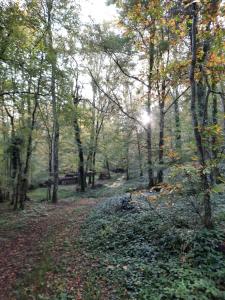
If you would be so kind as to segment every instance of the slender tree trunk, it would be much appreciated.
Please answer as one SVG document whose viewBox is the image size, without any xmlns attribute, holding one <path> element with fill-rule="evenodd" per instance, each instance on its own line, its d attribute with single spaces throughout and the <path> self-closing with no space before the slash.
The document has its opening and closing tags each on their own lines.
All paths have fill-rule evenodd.
<svg viewBox="0 0 225 300">
<path fill-rule="evenodd" d="M 155 28 L 153 28 L 152 37 L 151 35 L 152 41 L 150 42 L 149 49 L 149 65 L 148 84 L 147 103 L 147 112 L 150 117 L 151 114 L 151 102 L 152 82 L 153 69 L 154 61 L 154 53 L 155 49 L 153 40 L 155 35 Z M 154 176 L 152 162 L 153 164 L 152 151 L 152 132 L 151 123 L 150 121 L 147 125 L 147 155 L 148 175 L 148 183 L 149 187 L 153 186 L 154 184 Z"/>
<path fill-rule="evenodd" d="M 95 167 L 93 164 L 94 158 L 95 147 L 94 146 L 94 138 L 95 132 L 92 127 L 92 130 L 90 140 L 90 145 L 88 155 L 87 157 L 86 168 L 87 173 L 88 171 L 93 172 Z M 88 182 L 88 184 L 92 184 L 92 179 L 93 175 L 92 173 L 90 177 L 89 175 Z"/>
<path fill-rule="evenodd" d="M 174 106 L 175 122 L 175 134 L 176 148 L 180 153 L 181 149 L 181 145 L 182 147 L 181 140 L 181 129 L 180 118 L 179 105 L 178 101 L 175 101 Z M 176 99 L 178 97 L 178 93 L 176 89 L 176 97 L 175 95 Z"/>
<path fill-rule="evenodd" d="M 109 180 L 111 178 L 110 169 L 108 157 L 106 155 L 105 160 L 105 164 L 107 171 Z"/>
<path fill-rule="evenodd" d="M 126 152 L 126 180 L 129 180 L 130 179 L 129 168 L 129 142 L 127 143 Z"/>
<path fill-rule="evenodd" d="M 86 161 L 86 167 L 85 171 L 86 177 L 88 173 L 88 185 L 92 184 L 91 183 L 91 177 L 90 173 L 87 172 L 91 171 L 91 158 L 92 154 L 91 149 L 90 147 Z"/>
<path fill-rule="evenodd" d="M 48 168 L 49 180 L 47 188 L 47 201 L 51 201 L 52 197 L 52 184 L 51 180 L 52 172 L 52 139 L 49 135 L 49 145 L 48 162 Z"/>
<path fill-rule="evenodd" d="M 16 133 L 12 132 L 11 139 L 11 144 L 12 148 L 11 153 L 11 163 L 10 161 L 11 166 L 11 170 L 12 186 L 11 204 L 11 205 L 15 205 L 16 191 L 16 184 L 17 166 L 17 155 L 15 147 L 13 143 L 13 141 L 15 138 L 15 134 Z M 16 206 L 17 208 L 17 203 Z"/>
<path fill-rule="evenodd" d="M 93 189 L 95 185 L 95 169 L 96 155 L 96 150 L 94 150 L 92 154 L 92 177 L 91 181 L 92 187 Z"/>
<path fill-rule="evenodd" d="M 41 77 L 41 72 L 38 80 L 37 89 L 37 90 L 34 96 L 34 107 L 32 112 L 31 121 L 30 125 L 27 145 L 26 152 L 26 159 L 21 182 L 20 203 L 20 205 L 21 209 L 24 205 L 24 201 L 28 199 L 27 195 L 29 182 L 28 178 L 30 169 L 30 164 L 32 153 L 32 145 L 33 133 L 35 126 L 36 120 L 36 116 L 38 105 L 38 101 L 40 89 Z"/>
<path fill-rule="evenodd" d="M 210 187 L 207 175 L 204 171 L 206 167 L 205 158 L 205 153 L 202 141 L 201 131 L 200 133 L 198 118 L 196 110 L 196 82 L 195 77 L 197 58 L 197 31 L 198 15 L 198 11 L 197 4 L 193 2 L 192 7 L 192 22 L 191 35 L 190 33 L 191 39 L 191 50 L 192 56 L 190 72 L 190 76 L 189 76 L 191 88 L 191 105 L 192 123 L 193 123 L 195 139 L 201 165 L 202 165 L 201 178 L 203 189 L 204 194 L 203 198 L 204 208 L 204 225 L 208 228 L 212 227 L 212 216 L 210 196 Z"/>
<path fill-rule="evenodd" d="M 58 194 L 58 179 L 59 173 L 58 175 L 59 169 L 58 161 L 59 141 L 59 127 L 58 116 L 56 99 L 55 92 L 55 73 L 53 70 L 52 77 L 52 94 L 53 114 L 53 130 L 52 149 L 52 161 L 53 181 L 52 200 L 53 204 L 57 202 Z"/>
<path fill-rule="evenodd" d="M 14 194 L 14 209 L 15 211 L 18 207 L 18 204 L 20 197 L 22 181 L 22 164 L 20 156 L 21 148 L 20 148 L 22 144 L 20 141 L 15 138 L 14 142 L 13 143 L 13 148 L 15 161 L 16 171 L 14 182 L 14 189 L 15 187 Z M 20 206 L 21 209 L 24 209 L 23 202 L 22 203 Z"/>
<path fill-rule="evenodd" d="M 137 145 L 138 150 L 138 154 L 139 168 L 139 176 L 142 177 L 143 175 L 143 169 L 142 162 L 141 147 L 139 134 L 137 128 L 136 129 Z"/>
<path fill-rule="evenodd" d="M 12 180 L 12 185 L 11 202 L 10 204 L 17 208 L 17 202 L 15 205 L 16 199 L 16 190 L 17 166 L 17 149 L 15 145 L 15 133 L 14 118 L 13 114 L 12 116 L 5 105 L 4 107 L 6 112 L 10 120 L 11 129 L 10 146 L 10 176 Z M 4 104 L 4 100 L 3 98 L 3 102 Z"/>
<path fill-rule="evenodd" d="M 91 118 L 92 123 L 90 139 L 90 143 L 88 155 L 87 160 L 87 170 L 91 171 L 91 174 L 88 179 L 88 184 L 90 184 L 94 189 L 95 181 L 95 175 L 94 171 L 95 167 L 95 148 L 96 130 L 95 126 L 96 122 L 96 115 L 95 106 L 97 94 L 97 88 L 93 80 L 92 79 L 92 83 L 93 101 L 93 106 L 94 108 L 92 110 L 92 120 Z"/>
<path fill-rule="evenodd" d="M 224 138 L 225 136 L 225 98 L 224 91 L 222 83 L 221 84 L 221 89 L 222 93 L 220 94 L 222 103 L 223 113 L 223 126 Z"/>
<path fill-rule="evenodd" d="M 56 203 L 58 199 L 58 186 L 59 166 L 58 162 L 59 140 L 59 128 L 58 113 L 56 93 L 56 65 L 57 61 L 56 52 L 54 49 L 53 45 L 52 26 L 52 18 L 53 0 L 47 0 L 47 4 L 48 26 L 48 43 L 50 55 L 51 73 L 51 87 L 50 89 L 52 101 L 53 119 L 53 127 L 52 150 L 52 163 L 53 181 L 52 202 Z"/>
<path fill-rule="evenodd" d="M 79 98 L 78 91 L 78 87 L 76 87 L 76 95 L 75 95 L 73 100 L 74 106 L 74 120 L 73 120 L 75 135 L 75 139 L 77 146 L 78 150 L 79 162 L 79 180 L 81 192 L 84 192 L 86 187 L 86 182 L 85 169 L 84 162 L 85 164 L 84 157 L 83 148 L 81 139 L 80 128 L 77 116 L 77 108 L 79 101 L 78 96 Z"/>
<path fill-rule="evenodd" d="M 160 120 L 159 129 L 160 127 L 159 134 L 159 149 L 158 153 L 159 165 L 159 170 L 157 176 L 157 181 L 158 183 L 162 183 L 163 181 L 163 170 L 161 166 L 162 165 L 164 164 L 164 122 L 165 116 L 164 112 L 165 100 L 165 87 L 166 89 L 165 83 L 165 79 L 162 83 L 162 89 L 161 98 L 159 102 L 160 114 Z"/>
<path fill-rule="evenodd" d="M 92 152 L 92 173 L 92 188 L 94 188 L 95 182 L 95 171 L 96 155 L 98 145 L 98 141 L 99 135 L 103 125 L 104 118 L 103 116 L 100 122 L 99 122 L 98 118 L 95 127 L 94 134 L 94 138 Z"/>
<path fill-rule="evenodd" d="M 0 178 L 0 202 L 7 200 L 8 184 L 9 172 L 10 169 L 9 164 L 9 155 L 5 148 L 4 152 L 4 156 L 5 158 L 3 162 L 3 168 L 2 173 L 0 172 L 2 176 Z M 6 144 L 8 143 L 8 127 L 6 121 L 6 119 L 4 113 L 4 107 L 1 108 L 2 127 L 3 143 Z"/>
<path fill-rule="evenodd" d="M 160 111 L 160 124 L 159 141 L 159 153 L 158 151 L 159 167 L 160 165 L 157 177 L 157 182 L 159 183 L 163 182 L 163 170 L 161 166 L 162 165 L 164 164 L 164 158 L 163 160 L 164 152 L 164 113 Z"/>
<path fill-rule="evenodd" d="M 215 131 L 213 133 L 211 142 L 212 146 L 212 156 L 214 161 L 213 174 L 214 181 L 217 183 L 220 183 L 220 178 L 219 180 L 220 174 L 219 168 L 217 164 L 219 150 L 218 147 L 219 147 L 218 142 L 217 135 Z M 218 125 L 218 106 L 217 95 L 215 94 L 213 94 L 212 113 L 212 123 L 214 127 L 217 127 Z M 214 83 L 212 86 L 213 91 L 214 90 L 216 86 Z"/>
</svg>

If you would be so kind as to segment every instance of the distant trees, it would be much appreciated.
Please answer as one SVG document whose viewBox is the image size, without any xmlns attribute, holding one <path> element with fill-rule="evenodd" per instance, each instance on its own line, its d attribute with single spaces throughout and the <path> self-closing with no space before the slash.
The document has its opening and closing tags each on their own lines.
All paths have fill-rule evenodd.
<svg viewBox="0 0 225 300">
<path fill-rule="evenodd" d="M 0 178 L 0 202 L 8 197 L 16 210 L 18 206 L 23 209 L 31 179 L 31 170 L 38 170 L 37 161 L 42 160 L 45 170 L 36 172 L 49 179 L 48 197 L 53 203 L 57 202 L 58 180 L 60 173 L 66 170 L 79 170 L 81 192 L 85 190 L 88 183 L 85 175 L 89 174 L 89 184 L 94 188 L 96 180 L 96 172 L 105 169 L 110 175 L 110 169 L 120 167 L 125 170 L 127 179 L 133 176 L 148 176 L 148 187 L 162 183 L 166 178 L 166 173 L 171 165 L 190 165 L 194 163 L 200 180 L 204 207 L 204 224 L 208 227 L 212 226 L 211 193 L 213 186 L 221 181 L 222 172 L 220 166 L 224 158 L 224 72 L 223 33 L 224 27 L 222 1 L 145 1 L 112 1 L 119 9 L 119 22 L 116 32 L 112 24 L 80 24 L 78 16 L 79 8 L 74 1 L 29 0 L 20 5 L 15 1 L 5 4 L 1 2 L 0 53 L 0 100 L 1 104 L 0 115 L 1 139 L 0 158 L 1 173 Z"/>
</svg>

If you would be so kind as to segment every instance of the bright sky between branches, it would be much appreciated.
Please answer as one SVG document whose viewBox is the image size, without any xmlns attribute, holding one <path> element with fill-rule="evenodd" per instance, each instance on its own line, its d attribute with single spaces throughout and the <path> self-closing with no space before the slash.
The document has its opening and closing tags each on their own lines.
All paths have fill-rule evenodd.
<svg viewBox="0 0 225 300">
<path fill-rule="evenodd" d="M 115 6 L 111 5 L 110 6 L 106 5 L 106 0 L 80 0 L 76 1 L 76 2 L 80 3 L 81 9 L 81 20 L 85 22 L 87 22 L 90 18 L 97 22 L 97 23 L 101 23 L 104 21 L 112 21 L 116 18 L 116 14 L 117 15 Z M 27 1 L 23 0 L 15 0 L 18 4 L 22 6 Z M 9 3 L 9 0 L 0 0 L 0 3 L 6 4 Z"/>
<path fill-rule="evenodd" d="M 89 16 L 90 17 L 95 21 L 99 23 L 101 23 L 104 21 L 111 21 L 115 19 L 116 17 L 116 9 L 114 5 L 107 6 L 105 2 L 107 1 L 103 0 L 95 0 L 87 1 L 89 0 L 80 1 L 82 10 L 81 14 L 82 20 L 87 21 L 89 20 Z"/>
</svg>

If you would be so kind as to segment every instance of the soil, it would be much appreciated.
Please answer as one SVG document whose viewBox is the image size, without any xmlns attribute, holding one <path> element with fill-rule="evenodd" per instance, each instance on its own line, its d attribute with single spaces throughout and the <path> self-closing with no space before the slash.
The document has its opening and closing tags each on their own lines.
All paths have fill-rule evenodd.
<svg viewBox="0 0 225 300">
<path fill-rule="evenodd" d="M 91 270 L 97 266 L 98 262 L 89 258 L 82 247 L 79 243 L 80 233 L 81 226 L 90 212 L 97 203 L 96 199 L 89 199 L 91 198 L 74 201 L 60 201 L 55 205 L 44 203 L 38 212 L 33 210 L 32 203 L 26 209 L 26 218 L 20 213 L 13 212 L 8 209 L 1 211 L 1 215 L 7 216 L 4 226 L 0 227 L 0 300 L 29 299 L 50 299 L 60 292 L 70 295 L 70 299 L 74 299 L 79 300 L 84 299 L 84 293 L 95 293 L 90 297 L 93 299 L 109 299 L 110 288 L 106 287 L 106 284 L 102 278 L 97 284 L 97 289 L 95 292 L 91 291 L 89 280 Z"/>
</svg>

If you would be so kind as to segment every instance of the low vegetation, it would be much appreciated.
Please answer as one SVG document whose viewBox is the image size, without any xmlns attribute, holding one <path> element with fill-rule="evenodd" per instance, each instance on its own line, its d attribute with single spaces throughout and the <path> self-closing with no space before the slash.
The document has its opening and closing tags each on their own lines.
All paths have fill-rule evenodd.
<svg viewBox="0 0 225 300">
<path fill-rule="evenodd" d="M 209 231 L 202 227 L 198 213 L 186 196 L 181 195 L 176 192 L 169 195 L 152 195 L 146 196 L 146 191 L 107 199 L 96 207 L 83 229 L 84 237 L 83 241 L 90 253 L 94 253 L 100 260 L 102 265 L 99 271 L 124 289 L 124 296 L 118 299 L 213 299 L 225 299 L 225 227 L 223 195 L 215 197 L 214 207 L 216 211 L 215 228 Z"/>
</svg>

